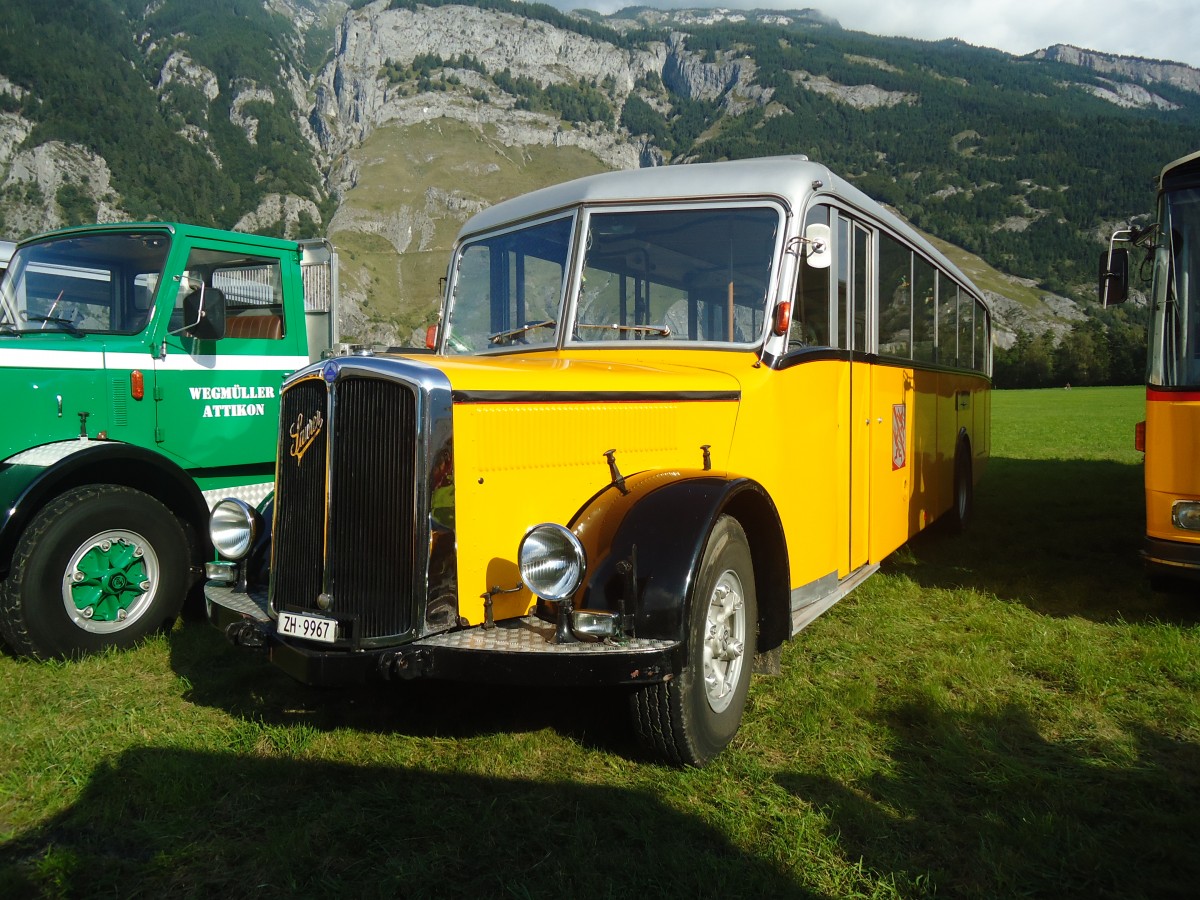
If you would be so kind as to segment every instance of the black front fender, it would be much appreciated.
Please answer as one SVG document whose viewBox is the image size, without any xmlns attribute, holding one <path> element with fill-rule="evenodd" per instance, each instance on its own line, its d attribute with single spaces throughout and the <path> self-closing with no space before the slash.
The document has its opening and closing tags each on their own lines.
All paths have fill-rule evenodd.
<svg viewBox="0 0 1200 900">
<path fill-rule="evenodd" d="M 203 543 L 207 545 L 207 505 L 194 480 L 180 467 L 162 455 L 135 445 L 114 441 L 63 441 L 33 450 L 46 449 L 51 461 L 24 463 L 25 452 L 0 463 L 0 557 L 0 578 L 7 574 L 14 550 L 22 532 L 41 508 L 52 499 L 65 491 L 85 484 L 104 483 L 128 486 L 155 496 L 177 515 L 183 517 L 199 530 Z"/>
<path fill-rule="evenodd" d="M 625 479 L 623 492 L 614 484 L 598 494 L 572 520 L 571 527 L 584 546 L 590 568 L 584 585 L 574 599 L 576 608 L 622 611 L 632 623 L 635 636 L 683 641 L 694 583 L 705 545 L 718 517 L 727 510 L 736 515 L 749 533 L 772 535 L 761 567 L 756 559 L 756 582 L 769 593 L 777 592 L 776 582 L 786 583 L 786 557 L 779 520 L 773 504 L 761 485 L 747 478 L 725 478 L 704 470 L 682 471 L 645 472 Z"/>
</svg>

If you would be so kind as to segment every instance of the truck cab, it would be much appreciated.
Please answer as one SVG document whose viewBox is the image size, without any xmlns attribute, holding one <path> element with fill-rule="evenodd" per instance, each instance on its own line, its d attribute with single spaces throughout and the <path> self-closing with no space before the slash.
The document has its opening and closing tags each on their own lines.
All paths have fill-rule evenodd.
<svg viewBox="0 0 1200 900">
<path fill-rule="evenodd" d="M 15 248 L 15 242 L 4 240 L 0 240 L 0 282 L 2 282 L 10 260 Z"/>
<path fill-rule="evenodd" d="M 283 376 L 312 361 L 336 341 L 336 255 L 325 241 L 296 242 L 173 223 L 123 223 L 61 230 L 16 244 L 0 292 L 0 384 L 10 407 L 0 439 L 0 634 L 15 652 L 41 657 L 71 656 L 113 645 L 126 646 L 171 622 L 200 573 L 209 548 L 204 526 L 211 502 L 230 493 L 258 503 L 273 487 L 273 447 L 279 412 L 278 393 Z"/>
</svg>

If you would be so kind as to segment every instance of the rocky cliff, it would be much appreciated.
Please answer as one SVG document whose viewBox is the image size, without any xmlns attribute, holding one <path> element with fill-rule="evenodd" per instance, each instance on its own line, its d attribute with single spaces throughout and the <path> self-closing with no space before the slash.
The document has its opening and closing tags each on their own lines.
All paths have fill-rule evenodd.
<svg viewBox="0 0 1200 900">
<path fill-rule="evenodd" d="M 1084 49 L 1064 44 L 1057 44 L 1033 54 L 1033 58 L 1065 63 L 1101 73 L 1123 76 L 1146 85 L 1165 84 L 1200 95 L 1200 70 L 1181 63 L 1119 56 Z"/>
</svg>

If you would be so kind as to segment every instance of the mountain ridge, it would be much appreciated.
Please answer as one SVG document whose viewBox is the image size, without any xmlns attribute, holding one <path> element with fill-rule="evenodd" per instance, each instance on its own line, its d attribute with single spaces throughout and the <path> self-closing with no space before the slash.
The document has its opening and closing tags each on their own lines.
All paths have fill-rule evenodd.
<svg viewBox="0 0 1200 900">
<path fill-rule="evenodd" d="M 278 234 L 324 233 L 352 248 L 343 267 L 352 332 L 365 340 L 400 341 L 432 314 L 432 284 L 459 223 L 481 204 L 545 184 L 543 153 L 583 153 L 560 174 L 794 151 L 818 158 L 931 234 L 958 244 L 1003 271 L 987 276 L 1006 342 L 1019 330 L 1066 332 L 1088 310 L 1097 238 L 1150 206 L 1150 180 L 1172 152 L 1191 150 L 1200 118 L 1200 72 L 1178 63 L 1141 60 L 1056 45 L 1023 58 L 952 41 L 926 42 L 849 32 L 820 12 L 624 9 L 610 16 L 495 0 L 475 2 L 276 0 L 260 4 L 213 0 L 224 17 L 199 21 L 180 0 L 158 0 L 146 8 L 130 0 L 66 2 L 56 18 L 100 22 L 88 54 L 92 79 L 128 82 L 109 118 L 130 109 L 124 133 L 146 135 L 141 154 L 105 134 L 112 124 L 94 115 L 83 129 L 67 124 L 84 84 L 1 39 L 0 80 L 0 230 L 15 235 L 73 222 L 107 218 L 173 217 Z M 387 168 L 404 201 L 390 210 L 357 194 L 375 134 L 390 129 L 413 136 L 424 157 Z M 53 63 L 58 21 L 29 0 L 15 0 L 17 17 Z M 390 138 L 375 143 L 403 156 L 405 146 Z"/>
</svg>

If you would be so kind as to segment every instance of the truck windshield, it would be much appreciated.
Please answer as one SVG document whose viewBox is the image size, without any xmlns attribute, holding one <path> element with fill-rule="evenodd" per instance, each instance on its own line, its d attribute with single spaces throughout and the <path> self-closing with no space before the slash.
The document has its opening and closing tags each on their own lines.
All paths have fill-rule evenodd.
<svg viewBox="0 0 1200 900">
<path fill-rule="evenodd" d="M 169 237 L 161 232 L 73 235 L 18 247 L 0 288 L 0 335 L 40 333 L 103 334 L 136 334 L 147 326 L 170 244 Z"/>
<path fill-rule="evenodd" d="M 1150 384 L 1169 387 L 1200 387 L 1200 188 L 1188 188 L 1167 193 L 1163 196 L 1160 212 L 1160 227 L 1154 251 L 1153 304 L 1150 320 L 1148 379 Z"/>
</svg>

